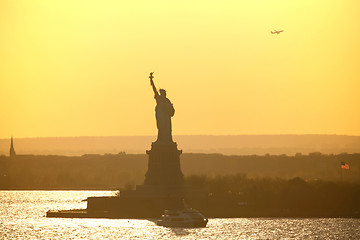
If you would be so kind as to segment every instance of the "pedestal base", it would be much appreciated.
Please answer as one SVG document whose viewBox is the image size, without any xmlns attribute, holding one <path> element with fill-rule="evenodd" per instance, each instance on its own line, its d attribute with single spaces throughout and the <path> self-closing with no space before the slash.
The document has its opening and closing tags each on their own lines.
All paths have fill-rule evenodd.
<svg viewBox="0 0 360 240">
<path fill-rule="evenodd" d="M 173 142 L 164 143 L 160 143 L 154 142 L 150 151 L 146 151 L 149 156 L 148 166 L 148 170 L 145 176 L 146 176 L 144 183 L 144 185 L 161 186 L 165 188 L 169 186 L 174 187 L 183 186 L 184 182 L 184 177 L 181 171 L 180 166 L 180 155 L 182 151 L 177 149 L 177 144 Z"/>
</svg>

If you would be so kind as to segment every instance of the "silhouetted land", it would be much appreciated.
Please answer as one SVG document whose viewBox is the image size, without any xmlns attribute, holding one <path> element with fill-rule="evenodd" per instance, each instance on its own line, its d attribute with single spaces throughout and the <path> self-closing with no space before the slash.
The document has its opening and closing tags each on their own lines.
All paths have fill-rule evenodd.
<svg viewBox="0 0 360 240">
<path fill-rule="evenodd" d="M 289 180 L 277 179 L 251 179 L 247 178 L 243 175 L 230 175 L 226 176 L 211 177 L 201 176 L 191 176 L 186 179 L 187 184 L 194 188 L 206 190 L 209 194 L 207 199 L 200 201 L 193 200 L 192 202 L 188 201 L 191 206 L 195 206 L 199 211 L 218 217 L 356 217 L 360 217 L 360 183 L 354 183 L 334 182 L 318 181 L 305 181 L 300 178 L 294 178 Z"/>
<path fill-rule="evenodd" d="M 143 184 L 148 162 L 148 156 L 144 154 L 130 154 L 120 153 L 118 154 L 92 155 L 84 155 L 79 157 L 59 156 L 45 156 L 27 155 L 17 156 L 13 159 L 0 155 L 0 189 L 110 189 L 131 188 L 138 184 Z M 318 153 L 312 153 L 308 155 L 299 154 L 295 156 L 280 155 L 250 156 L 227 156 L 219 154 L 181 154 L 181 169 L 186 177 L 193 175 L 205 175 L 210 177 L 242 174 L 250 179 L 261 178 L 283 179 L 288 180 L 298 177 L 308 181 L 319 180 L 323 181 L 360 183 L 360 154 L 347 154 L 329 155 Z M 339 168 L 342 160 L 350 166 L 350 171 Z"/>
<path fill-rule="evenodd" d="M 226 156 L 219 154 L 181 154 L 181 167 L 184 174 L 186 184 L 194 189 L 201 190 L 209 196 L 204 199 L 189 199 L 189 204 L 209 216 L 226 217 L 360 217 L 360 154 L 349 154 L 329 155 L 318 153 L 306 155 L 287 156 L 283 155 L 249 156 Z M 0 190 L 52 190 L 56 189 L 67 190 L 102 190 L 133 189 L 136 184 L 143 184 L 145 173 L 147 169 L 148 156 L 144 154 L 122 154 L 86 155 L 79 157 L 53 156 L 17 156 L 13 158 L 0 156 Z M 339 167 L 342 160 L 350 166 L 350 170 L 344 170 Z"/>
</svg>

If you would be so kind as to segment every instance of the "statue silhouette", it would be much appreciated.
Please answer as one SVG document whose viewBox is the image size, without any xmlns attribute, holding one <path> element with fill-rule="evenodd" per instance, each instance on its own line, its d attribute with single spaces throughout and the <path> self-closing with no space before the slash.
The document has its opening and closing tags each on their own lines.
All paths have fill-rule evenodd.
<svg viewBox="0 0 360 240">
<path fill-rule="evenodd" d="M 154 97 L 156 101 L 157 104 L 155 109 L 156 115 L 156 120 L 158 131 L 158 136 L 156 142 L 157 143 L 171 143 L 173 142 L 172 138 L 172 134 L 171 117 L 175 114 L 175 110 L 172 103 L 170 101 L 166 96 L 166 92 L 164 89 L 160 89 L 159 92 L 157 90 L 153 81 L 154 75 L 153 77 L 153 72 L 151 72 L 149 78 L 150 78 L 150 82 L 153 89 L 155 95 Z"/>
</svg>

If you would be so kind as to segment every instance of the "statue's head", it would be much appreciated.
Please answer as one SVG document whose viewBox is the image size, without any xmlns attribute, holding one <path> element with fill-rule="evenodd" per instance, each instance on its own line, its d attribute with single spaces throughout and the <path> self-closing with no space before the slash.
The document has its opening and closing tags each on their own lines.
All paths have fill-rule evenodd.
<svg viewBox="0 0 360 240">
<path fill-rule="evenodd" d="M 166 97 L 166 90 L 162 89 L 159 89 L 160 94 L 161 96 Z"/>
</svg>

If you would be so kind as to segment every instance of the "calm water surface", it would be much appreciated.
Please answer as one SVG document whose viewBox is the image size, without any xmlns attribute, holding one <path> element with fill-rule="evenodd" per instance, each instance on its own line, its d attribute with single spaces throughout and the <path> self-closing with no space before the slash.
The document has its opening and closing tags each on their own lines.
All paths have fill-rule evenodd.
<svg viewBox="0 0 360 240">
<path fill-rule="evenodd" d="M 82 201 L 89 196 L 110 196 L 116 193 L 111 191 L 0 191 L 0 239 L 360 239 L 360 220 L 335 218 L 327 219 L 320 218 L 316 219 L 275 219 L 259 218 L 255 219 L 245 218 L 210 219 L 206 228 L 195 229 L 187 228 L 168 228 L 156 226 L 155 222 L 148 220 L 116 219 L 73 219 L 45 218 L 46 210 L 86 208 L 86 202 Z"/>
</svg>

